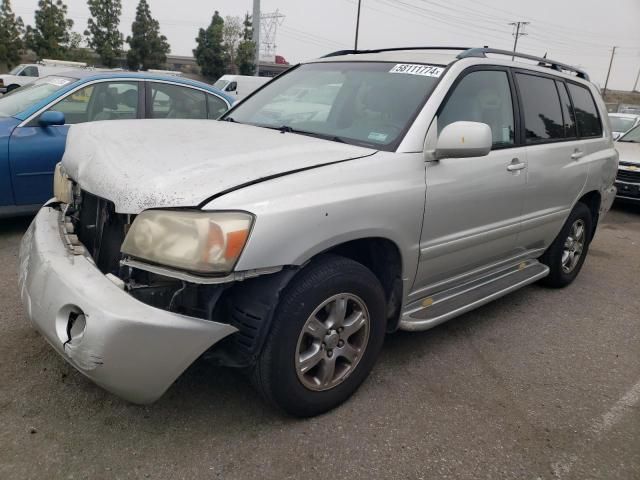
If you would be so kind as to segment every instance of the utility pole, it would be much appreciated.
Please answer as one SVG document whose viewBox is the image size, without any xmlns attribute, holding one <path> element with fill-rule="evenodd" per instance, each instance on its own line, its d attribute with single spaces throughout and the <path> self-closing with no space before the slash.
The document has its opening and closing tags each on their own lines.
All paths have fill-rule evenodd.
<svg viewBox="0 0 640 480">
<path fill-rule="evenodd" d="M 608 83 L 614 58 L 616 49 L 618 47 L 614 46 L 613 46 L 609 65 L 604 88 L 603 92 L 603 96 L 606 95 Z"/>
<path fill-rule="evenodd" d="M 633 89 L 633 91 L 637 91 L 638 83 L 640 79 L 640 67 L 638 70 L 638 74 L 637 74 Z"/>
<path fill-rule="evenodd" d="M 530 25 L 530 22 L 520 21 L 515 22 L 508 23 L 516 29 L 513 35 L 515 37 L 514 42 L 513 51 L 516 52 L 519 37 L 527 35 L 524 31 L 526 25 Z M 514 56 L 512 56 L 512 61 L 514 60 Z"/>
<path fill-rule="evenodd" d="M 355 38 L 355 45 L 354 50 L 358 51 L 358 47 L 359 27 L 360 20 L 361 4 L 361 0 L 358 0 L 357 19 L 356 23 Z"/>
<path fill-rule="evenodd" d="M 260 0 L 253 0 L 252 28 L 252 40 L 255 45 L 255 76 L 259 76 L 260 49 L 260 31 L 261 27 L 260 22 L 261 15 L 260 4 Z"/>
</svg>

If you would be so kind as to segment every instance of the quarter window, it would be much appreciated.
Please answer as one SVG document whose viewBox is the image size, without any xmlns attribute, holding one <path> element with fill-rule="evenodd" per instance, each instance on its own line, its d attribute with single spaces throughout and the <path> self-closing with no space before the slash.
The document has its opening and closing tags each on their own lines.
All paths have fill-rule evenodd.
<svg viewBox="0 0 640 480">
<path fill-rule="evenodd" d="M 208 111 L 208 119 L 217 119 L 223 114 L 227 111 L 228 107 L 225 101 L 218 97 L 214 95 L 207 95 Z"/>
<path fill-rule="evenodd" d="M 509 80 L 505 71 L 475 71 L 466 75 L 457 85 L 438 117 L 438 126 L 439 134 L 445 126 L 457 121 L 469 121 L 485 123 L 491 128 L 493 143 L 494 147 L 513 145 L 515 140 L 514 115 Z"/>
<path fill-rule="evenodd" d="M 575 109 L 578 128 L 578 134 L 582 137 L 596 137 L 602 135 L 602 126 L 595 102 L 591 93 L 588 89 L 582 86 L 574 84 L 569 84 L 568 87 Z"/>
<path fill-rule="evenodd" d="M 565 137 L 565 131 L 560 101 L 554 80 L 550 78 L 518 73 L 516 76 L 522 101 L 524 114 L 525 137 L 526 143 L 538 143 L 551 140 L 561 139 Z"/>
</svg>

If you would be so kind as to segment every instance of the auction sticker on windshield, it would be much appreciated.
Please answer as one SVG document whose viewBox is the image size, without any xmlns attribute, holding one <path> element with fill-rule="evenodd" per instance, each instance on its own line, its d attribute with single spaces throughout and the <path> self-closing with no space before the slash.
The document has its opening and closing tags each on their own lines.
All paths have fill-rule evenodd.
<svg viewBox="0 0 640 480">
<path fill-rule="evenodd" d="M 440 77 L 444 70 L 444 67 L 440 67 L 436 66 L 419 64 L 396 64 L 390 71 L 390 73 L 398 73 L 416 75 L 426 76 L 433 77 Z"/>
</svg>

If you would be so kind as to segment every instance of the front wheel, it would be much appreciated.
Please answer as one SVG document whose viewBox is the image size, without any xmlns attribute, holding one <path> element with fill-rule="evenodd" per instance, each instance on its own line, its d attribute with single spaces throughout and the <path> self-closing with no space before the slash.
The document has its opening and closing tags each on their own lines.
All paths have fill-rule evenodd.
<svg viewBox="0 0 640 480">
<path fill-rule="evenodd" d="M 385 336 L 385 296 L 379 281 L 366 267 L 352 260 L 332 255 L 325 255 L 312 262 L 297 275 L 283 294 L 275 315 L 272 328 L 252 376 L 254 384 L 266 399 L 289 414 L 304 417 L 316 415 L 332 409 L 346 400 L 363 382 L 374 365 Z"/>
<path fill-rule="evenodd" d="M 591 240 L 592 224 L 593 220 L 590 210 L 582 203 L 578 203 L 573 209 L 561 231 L 557 237 L 539 260 L 550 268 L 550 274 L 539 282 L 544 285 L 555 288 L 562 288 L 572 283 L 580 271 L 585 260 Z"/>
</svg>

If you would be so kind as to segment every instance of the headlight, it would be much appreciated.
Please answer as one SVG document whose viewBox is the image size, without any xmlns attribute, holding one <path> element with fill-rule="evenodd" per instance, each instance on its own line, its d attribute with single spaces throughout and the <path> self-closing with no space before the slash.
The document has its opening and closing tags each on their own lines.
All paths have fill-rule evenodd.
<svg viewBox="0 0 640 480">
<path fill-rule="evenodd" d="M 61 163 L 58 163 L 55 168 L 53 187 L 54 196 L 61 202 L 68 204 L 73 203 L 73 183 L 63 170 Z"/>
<path fill-rule="evenodd" d="M 253 220 L 250 214 L 242 212 L 214 212 L 171 210 L 147 210 L 138 215 L 134 221 L 123 243 L 121 250 L 125 254 L 159 264 L 201 273 L 227 273 L 232 270 L 247 241 Z"/>
</svg>

